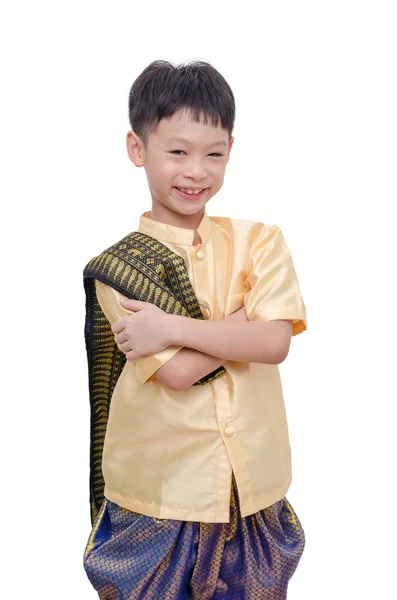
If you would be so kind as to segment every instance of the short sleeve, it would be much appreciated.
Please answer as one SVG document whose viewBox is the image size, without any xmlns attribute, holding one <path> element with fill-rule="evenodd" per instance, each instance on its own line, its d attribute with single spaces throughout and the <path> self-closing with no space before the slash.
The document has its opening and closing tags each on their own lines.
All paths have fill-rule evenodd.
<svg viewBox="0 0 397 600">
<path fill-rule="evenodd" d="M 116 321 L 132 314 L 132 311 L 123 308 L 119 302 L 121 295 L 117 290 L 95 279 L 95 286 L 98 302 L 107 319 L 111 325 Z M 131 362 L 135 365 L 137 375 L 142 385 L 162 366 L 176 354 L 183 346 L 171 345 L 160 352 L 150 356 L 141 357 Z"/>
<path fill-rule="evenodd" d="M 244 302 L 247 318 L 251 321 L 289 319 L 293 321 L 292 336 L 299 334 L 307 329 L 306 307 L 300 293 L 300 289 L 292 258 L 280 228 L 276 225 L 266 225 L 258 222 L 251 230 L 251 241 L 250 245 L 251 257 L 251 262 L 248 274 L 246 278 L 246 284 L 249 289 L 245 296 Z"/>
</svg>

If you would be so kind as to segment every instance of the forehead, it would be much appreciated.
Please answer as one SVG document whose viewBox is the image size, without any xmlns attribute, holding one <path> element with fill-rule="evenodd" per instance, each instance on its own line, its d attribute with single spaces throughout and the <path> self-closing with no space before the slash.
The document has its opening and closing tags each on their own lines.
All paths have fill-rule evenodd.
<svg viewBox="0 0 397 600">
<path fill-rule="evenodd" d="M 215 127 L 210 121 L 204 122 L 203 116 L 198 123 L 193 118 L 191 113 L 185 110 L 180 110 L 171 117 L 161 119 L 156 130 L 152 135 L 161 143 L 183 142 L 188 144 L 197 145 L 213 145 L 216 143 L 227 147 L 228 143 L 228 131 L 224 129 L 219 125 Z"/>
</svg>

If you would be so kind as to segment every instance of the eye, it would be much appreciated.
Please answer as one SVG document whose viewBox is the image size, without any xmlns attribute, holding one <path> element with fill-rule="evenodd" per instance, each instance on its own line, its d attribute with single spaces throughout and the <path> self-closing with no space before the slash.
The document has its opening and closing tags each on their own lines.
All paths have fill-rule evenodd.
<svg viewBox="0 0 397 600">
<path fill-rule="evenodd" d="M 170 153 L 179 155 L 181 155 L 176 153 L 185 152 L 181 150 L 173 150 L 175 151 L 171 151 Z"/>
<path fill-rule="evenodd" d="M 209 155 L 212 156 L 216 156 L 221 157 L 219 156 L 224 156 L 223 154 L 217 153 L 213 153 Z"/>
</svg>

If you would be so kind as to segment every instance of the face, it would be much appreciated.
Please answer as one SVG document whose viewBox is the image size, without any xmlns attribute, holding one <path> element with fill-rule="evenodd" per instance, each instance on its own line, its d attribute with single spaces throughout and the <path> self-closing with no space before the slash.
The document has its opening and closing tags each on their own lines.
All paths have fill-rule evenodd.
<svg viewBox="0 0 397 600">
<path fill-rule="evenodd" d="M 127 147 L 129 156 L 136 166 L 144 166 L 152 199 L 151 218 L 179 226 L 194 226 L 199 223 L 204 212 L 206 203 L 219 191 L 223 184 L 226 167 L 234 138 L 229 141 L 228 132 L 219 126 L 194 122 L 186 110 L 181 110 L 170 118 L 161 120 L 155 132 L 150 134 L 146 148 L 136 134 L 131 131 L 127 134 Z"/>
</svg>

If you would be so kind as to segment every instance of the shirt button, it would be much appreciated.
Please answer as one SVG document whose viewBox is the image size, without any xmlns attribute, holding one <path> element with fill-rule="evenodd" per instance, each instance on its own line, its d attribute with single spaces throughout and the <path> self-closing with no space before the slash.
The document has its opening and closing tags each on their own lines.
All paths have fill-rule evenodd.
<svg viewBox="0 0 397 600">
<path fill-rule="evenodd" d="M 205 319 L 209 319 L 211 315 L 211 314 L 210 310 L 206 307 L 202 308 L 202 313 L 205 318 Z"/>
<path fill-rule="evenodd" d="M 232 437 L 234 434 L 234 429 L 232 427 L 228 426 L 227 425 L 224 432 L 227 437 Z"/>
<path fill-rule="evenodd" d="M 205 256 L 203 250 L 199 249 L 200 250 L 197 250 L 196 254 L 196 258 L 201 261 L 202 260 L 203 260 Z"/>
</svg>

